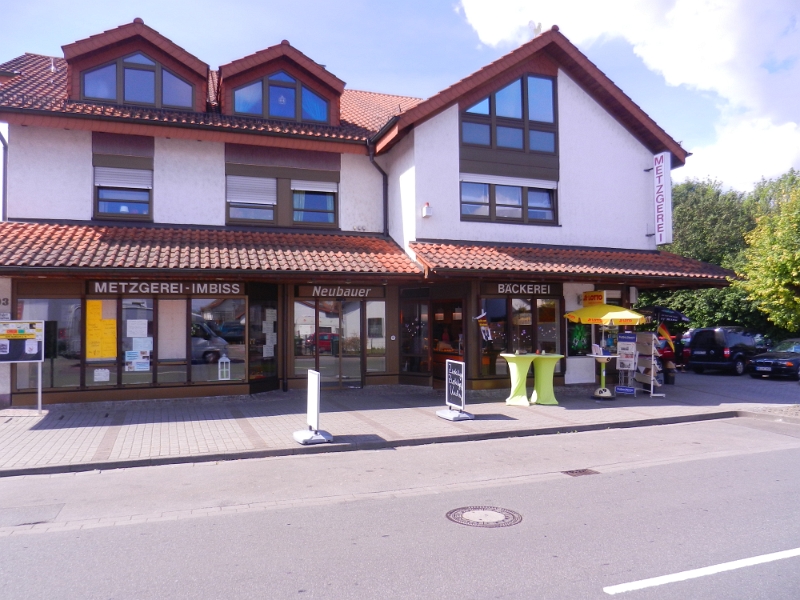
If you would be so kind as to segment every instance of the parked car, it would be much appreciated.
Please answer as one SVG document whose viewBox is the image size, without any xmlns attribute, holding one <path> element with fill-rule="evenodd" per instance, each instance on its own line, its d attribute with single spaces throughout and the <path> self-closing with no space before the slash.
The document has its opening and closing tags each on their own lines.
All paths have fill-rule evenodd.
<svg viewBox="0 0 800 600">
<path fill-rule="evenodd" d="M 319 354 L 339 354 L 339 333 L 321 332 L 321 333 L 309 335 L 306 339 L 306 346 L 312 354 L 314 352 L 317 336 L 319 343 Z"/>
<path fill-rule="evenodd" d="M 768 377 L 774 375 L 791 377 L 796 380 L 800 380 L 800 337 L 782 341 L 773 347 L 771 351 L 755 355 L 746 365 L 747 372 L 754 378 Z"/>
<path fill-rule="evenodd" d="M 688 359 L 688 367 L 697 373 L 702 373 L 705 369 L 725 370 L 737 375 L 744 374 L 747 361 L 757 353 L 754 334 L 745 331 L 742 327 L 727 326 L 712 328 L 699 328 L 694 331 L 685 355 Z"/>
<path fill-rule="evenodd" d="M 192 362 L 216 363 L 223 355 L 228 355 L 228 343 L 222 338 L 217 335 L 206 322 L 194 322 L 191 326 L 191 354 Z"/>
</svg>

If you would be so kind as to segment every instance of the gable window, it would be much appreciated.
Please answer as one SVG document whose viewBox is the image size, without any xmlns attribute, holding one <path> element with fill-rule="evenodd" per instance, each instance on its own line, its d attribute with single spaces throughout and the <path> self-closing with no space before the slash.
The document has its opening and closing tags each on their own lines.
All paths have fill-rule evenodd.
<svg viewBox="0 0 800 600">
<path fill-rule="evenodd" d="M 138 53 L 120 58 L 114 62 L 82 73 L 82 98 L 89 100 L 97 100 L 154 106 L 158 108 L 167 107 L 190 109 L 194 107 L 194 89 L 192 85 L 142 53 Z"/>
<path fill-rule="evenodd" d="M 277 182 L 275 178 L 226 175 L 226 190 L 228 218 L 228 222 L 255 221 L 262 224 L 275 222 L 275 209 L 277 202 Z"/>
<path fill-rule="evenodd" d="M 554 82 L 553 78 L 538 76 L 527 76 L 512 82 L 501 89 L 466 109 L 462 115 L 461 130 L 461 140 L 463 145 L 480 146 L 488 148 L 514 150 L 522 152 L 556 154 L 556 132 Z"/>
<path fill-rule="evenodd" d="M 481 175 L 463 174 L 461 184 L 461 220 L 517 223 L 528 224 L 551 225 L 556 223 L 556 208 L 554 182 Z"/>
<path fill-rule="evenodd" d="M 152 220 L 151 202 L 152 198 L 153 174 L 152 170 L 103 167 L 94 168 L 95 200 L 95 218 L 135 220 Z"/>
<path fill-rule="evenodd" d="M 298 121 L 313 121 L 325 123 L 329 122 L 329 102 L 283 71 L 279 71 L 257 81 L 249 83 L 234 90 L 234 112 L 243 114 Z"/>
</svg>

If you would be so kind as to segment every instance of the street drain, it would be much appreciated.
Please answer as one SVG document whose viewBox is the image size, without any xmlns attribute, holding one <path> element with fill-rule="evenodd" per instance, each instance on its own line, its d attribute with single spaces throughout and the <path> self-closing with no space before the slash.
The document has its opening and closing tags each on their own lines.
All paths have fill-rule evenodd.
<svg viewBox="0 0 800 600">
<path fill-rule="evenodd" d="M 498 507 L 486 506 L 468 506 L 449 511 L 446 515 L 448 519 L 456 523 L 469 526 L 487 528 L 506 527 L 516 525 L 522 521 L 522 516 L 517 512 Z"/>
<path fill-rule="evenodd" d="M 563 471 L 562 473 L 570 476 L 575 477 L 587 475 L 599 474 L 598 472 L 591 469 L 580 469 L 576 470 Z"/>
</svg>

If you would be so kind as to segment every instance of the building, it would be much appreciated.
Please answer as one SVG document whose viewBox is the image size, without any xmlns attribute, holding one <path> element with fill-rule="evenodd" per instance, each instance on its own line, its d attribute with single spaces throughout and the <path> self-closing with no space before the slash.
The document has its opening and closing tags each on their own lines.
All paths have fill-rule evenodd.
<svg viewBox="0 0 800 600">
<path fill-rule="evenodd" d="M 214 69 L 138 20 L 63 47 L 64 58 L 26 54 L 0 65 L 0 120 L 9 124 L 7 174 L 0 237 L 0 318 L 46 320 L 45 402 L 237 394 L 304 385 L 308 367 L 321 370 L 324 385 L 355 386 L 391 383 L 438 384 L 447 358 L 465 359 L 470 388 L 507 385 L 503 350 L 567 353 L 556 375 L 567 383 L 594 381 L 595 366 L 582 346 L 598 332 L 569 330 L 562 313 L 575 308 L 582 291 L 605 290 L 610 302 L 630 303 L 638 289 L 725 285 L 726 270 L 656 250 L 652 158 L 667 151 L 673 168 L 683 165 L 688 154 L 554 28 L 427 100 L 356 91 L 286 41 Z M 17 405 L 35 401 L 35 368 L 0 364 L 0 397 Z"/>
</svg>

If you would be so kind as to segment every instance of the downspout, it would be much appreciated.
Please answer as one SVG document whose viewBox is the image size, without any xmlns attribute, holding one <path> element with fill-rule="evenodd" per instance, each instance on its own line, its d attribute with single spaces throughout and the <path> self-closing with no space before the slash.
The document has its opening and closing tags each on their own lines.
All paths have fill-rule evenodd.
<svg viewBox="0 0 800 600">
<path fill-rule="evenodd" d="M 7 221 L 7 184 L 8 162 L 8 143 L 0 131 L 0 143 L 2 143 L 3 149 L 2 174 L 2 199 L 0 205 L 0 221 Z"/>
<path fill-rule="evenodd" d="M 367 146 L 369 155 L 369 159 L 372 165 L 381 173 L 383 182 L 383 235 L 388 238 L 389 237 L 388 216 L 388 203 L 389 188 L 388 175 L 375 160 L 374 155 L 375 148 L 371 141 L 367 139 Z"/>
</svg>

